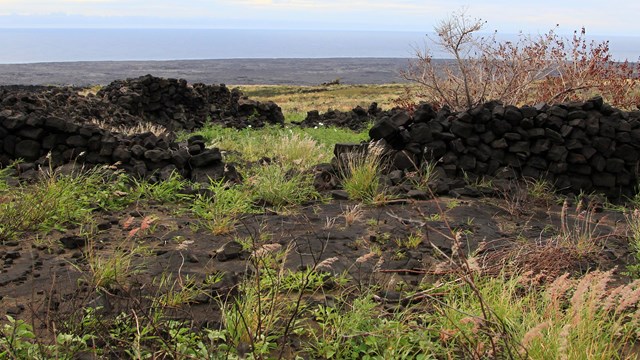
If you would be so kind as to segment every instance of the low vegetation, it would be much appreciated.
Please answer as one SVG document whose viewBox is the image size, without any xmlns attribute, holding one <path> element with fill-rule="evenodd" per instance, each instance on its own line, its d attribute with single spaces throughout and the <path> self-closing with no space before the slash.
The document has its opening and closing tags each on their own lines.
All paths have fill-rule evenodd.
<svg viewBox="0 0 640 360">
<path fill-rule="evenodd" d="M 180 266 L 151 278 L 148 291 L 136 295 L 137 280 L 146 275 L 158 246 L 148 241 L 161 231 L 165 210 L 140 217 L 123 216 L 118 226 L 124 236 L 110 244 L 108 252 L 97 236 L 100 231 L 87 231 L 82 261 L 71 266 L 79 274 L 78 285 L 94 290 L 100 300 L 119 294 L 133 301 L 127 307 L 107 310 L 108 303 L 83 307 L 56 320 L 56 327 L 43 332 L 30 323 L 9 315 L 1 324 L 0 356 L 9 359 L 45 358 L 73 358 L 88 353 L 112 358 L 393 358 L 393 359 L 427 359 L 427 358 L 629 358 L 635 356 L 639 316 L 640 280 L 625 280 L 617 270 L 554 273 L 523 259 L 569 249 L 578 256 L 563 259 L 589 258 L 601 251 L 605 239 L 598 231 L 601 220 L 592 209 L 568 204 L 571 199 L 566 199 L 557 216 L 558 227 L 548 233 L 548 243 L 532 238 L 526 246 L 499 253 L 502 260 L 483 258 L 475 252 L 467 255 L 454 249 L 450 254 L 434 251 L 440 265 L 424 269 L 425 278 L 417 284 L 395 283 L 392 289 L 381 270 L 383 251 L 388 245 L 396 248 L 393 258 L 401 259 L 409 252 L 432 245 L 423 228 L 416 228 L 404 237 L 382 234 L 363 242 L 366 252 L 344 270 L 337 266 L 338 258 L 325 256 L 321 248 L 307 255 L 315 259 L 304 267 L 292 268 L 288 264 L 303 244 L 291 241 L 282 244 L 274 241 L 267 226 L 238 241 L 248 253 L 246 264 L 251 269 L 228 292 L 212 293 L 226 275 L 214 272 L 201 279 L 181 272 L 188 250 L 194 241 L 179 237 L 169 239 L 184 256 Z M 307 205 L 324 201 L 314 189 L 305 170 L 314 164 L 313 158 L 328 159 L 329 154 L 321 137 L 269 127 L 258 131 L 228 130 L 214 127 L 201 130 L 213 145 L 232 138 L 245 145 L 234 148 L 244 180 L 242 184 L 212 182 L 207 189 L 174 176 L 155 184 L 129 178 L 127 175 L 108 168 L 43 173 L 41 180 L 31 185 L 11 186 L 3 182 L 3 242 L 36 236 L 44 239 L 53 232 L 68 232 L 70 228 L 89 228 L 94 213 L 126 210 L 148 212 L 151 205 L 193 218 L 192 231 L 216 236 L 239 236 L 238 226 L 267 209 L 291 217 Z M 325 230 L 366 226 L 374 232 L 380 225 L 373 217 L 365 220 L 387 198 L 382 185 L 376 182 L 383 161 L 373 145 L 368 152 L 345 160 L 343 187 L 356 202 L 340 210 L 340 219 L 325 222 Z M 459 200 L 436 199 L 438 212 L 425 214 L 422 222 L 437 222 L 458 230 L 444 230 L 454 245 L 473 232 L 476 219 L 468 219 L 456 226 L 451 214 L 465 207 Z M 558 195 L 540 181 L 522 183 L 523 197 L 497 199 L 504 204 L 513 201 L 517 205 L 558 203 Z M 201 323 L 185 314 L 177 317 L 175 311 L 186 311 L 202 301 L 219 315 L 215 326 L 198 326 Z M 630 208 L 625 214 L 630 249 L 637 258 L 637 210 Z M 262 153 L 273 159 L 262 163 L 249 144 L 269 144 Z M 430 167 L 417 172 L 415 180 L 427 184 L 434 176 Z M 353 278 L 355 269 L 372 265 L 369 280 Z M 345 138 L 362 136 L 345 130 L 322 130 Z M 637 279 L 637 261 L 624 270 Z M 528 212 L 514 213 L 513 216 L 526 219 Z"/>
<path fill-rule="evenodd" d="M 379 107 L 387 109 L 395 106 L 395 100 L 406 93 L 407 84 L 361 85 L 335 84 L 323 86 L 291 86 L 269 85 L 242 85 L 238 87 L 248 96 L 259 101 L 273 101 L 281 106 L 287 122 L 304 120 L 308 111 L 315 110 L 323 112 L 330 110 L 350 111 L 357 106 L 367 109 L 372 102 L 376 102 Z"/>
<path fill-rule="evenodd" d="M 4 261 L 0 281 L 0 308 L 8 314 L 0 321 L 0 359 L 71 359 L 82 358 L 189 359 L 637 359 L 640 317 L 640 203 L 632 199 L 615 207 L 588 195 L 575 198 L 555 194 L 551 185 L 541 180 L 517 180 L 494 195 L 477 199 L 438 197 L 430 189 L 439 176 L 432 163 L 422 164 L 407 180 L 429 200 L 395 200 L 380 175 L 387 163 L 376 143 L 359 153 L 333 160 L 333 144 L 368 140 L 367 133 L 334 128 L 303 129 L 291 126 L 236 130 L 209 124 L 195 133 L 223 151 L 226 163 L 236 167 L 243 181 L 211 181 L 205 184 L 191 183 L 174 174 L 161 181 L 140 180 L 110 167 L 86 169 L 79 165 L 40 170 L 37 180 L 18 184 L 13 177 L 17 164 L 0 170 L 0 258 Z M 308 110 L 328 107 L 345 110 L 374 101 L 387 108 L 405 91 L 405 85 L 357 86 L 335 85 L 313 87 L 247 86 L 242 89 L 255 100 L 276 100 L 283 108 L 288 121 L 301 121 Z M 459 61 L 442 89 L 428 88 L 441 78 L 415 78 L 423 87 L 409 88 L 455 108 L 468 106 L 506 89 L 473 88 L 486 74 L 473 73 L 482 62 Z M 510 96 L 532 84 L 541 92 L 527 93 L 558 101 L 594 89 L 590 83 L 566 83 L 562 89 L 542 78 L 529 78 L 512 68 L 511 77 L 524 76 Z M 350 200 L 334 200 L 314 188 L 314 165 L 337 160 L 340 187 Z M 480 23 L 459 23 L 454 19 L 441 25 L 444 45 L 451 48 L 457 30 L 464 30 L 460 44 L 467 45 Z M 579 61 L 604 54 L 606 48 L 596 44 L 588 53 L 578 52 Z M 469 189 L 494 188 L 488 181 L 466 178 Z M 432 76 L 428 54 L 418 59 L 423 74 Z M 516 48 L 496 47 L 502 53 L 488 53 L 487 62 Z M 543 43 L 534 42 L 519 48 L 519 57 Z M 466 89 L 454 104 L 450 88 Z M 574 45 L 582 50 L 584 36 L 577 33 Z M 558 40 L 552 32 L 543 41 Z M 518 103 L 526 98 L 503 98 Z M 177 135 L 186 139 L 194 133 Z"/>
</svg>

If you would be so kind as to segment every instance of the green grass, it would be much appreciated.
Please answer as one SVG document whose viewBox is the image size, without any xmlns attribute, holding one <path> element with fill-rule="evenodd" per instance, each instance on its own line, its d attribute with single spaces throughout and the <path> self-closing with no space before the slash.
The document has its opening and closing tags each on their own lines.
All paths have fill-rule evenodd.
<svg viewBox="0 0 640 360">
<path fill-rule="evenodd" d="M 38 231 L 46 234 L 55 229 L 63 230 L 70 225 L 78 225 L 88 222 L 93 211 L 97 209 L 104 210 L 115 210 L 120 209 L 134 201 L 127 192 L 128 188 L 127 183 L 128 179 L 127 175 L 102 168 L 78 171 L 69 175 L 60 174 L 55 172 L 49 175 L 43 174 L 43 178 L 33 185 L 24 185 L 14 190 L 5 202 L 0 203 L 0 240 L 15 238 L 28 231 Z"/>
<path fill-rule="evenodd" d="M 314 165 L 318 163 L 329 161 L 332 157 L 333 147 L 336 143 L 356 143 L 368 139 L 368 130 L 359 132 L 342 129 L 322 127 L 315 129 L 302 129 L 298 127 L 284 128 L 276 126 L 269 126 L 259 129 L 245 129 L 239 130 L 210 124 L 194 133 L 203 136 L 211 146 L 217 147 L 226 152 L 225 161 L 256 161 L 264 157 L 278 158 L 298 167 Z M 187 138 L 193 134 L 182 134 L 181 138 Z M 300 160 L 300 164 L 292 163 Z"/>
<path fill-rule="evenodd" d="M 629 243 L 635 263 L 627 265 L 627 269 L 628 275 L 632 276 L 636 278 L 640 278 L 640 210 L 636 209 L 632 211 L 624 214 L 627 222 L 628 230 L 628 235 Z"/>
<path fill-rule="evenodd" d="M 200 220 L 200 224 L 213 233 L 217 235 L 232 232 L 235 228 L 240 216 L 255 211 L 251 202 L 251 195 L 244 186 L 231 184 L 227 184 L 222 181 L 210 183 L 210 188 L 214 195 L 213 199 L 207 196 L 201 195 L 196 196 L 191 206 L 192 213 Z"/>
<path fill-rule="evenodd" d="M 134 196 L 139 200 L 148 200 L 160 203 L 174 203 L 192 199 L 193 196 L 182 193 L 190 184 L 176 172 L 173 172 L 168 179 L 155 183 L 151 183 L 145 180 L 136 179 L 132 180 L 134 184 Z"/>
<path fill-rule="evenodd" d="M 299 205 L 308 201 L 317 199 L 321 196 L 315 189 L 313 185 L 313 178 L 311 174 L 287 170 L 286 166 L 280 166 L 276 164 L 262 166 L 257 166 L 250 169 L 245 180 L 249 191 L 254 201 L 259 201 L 278 210 L 281 210 L 288 206 Z"/>
<path fill-rule="evenodd" d="M 14 170 L 13 166 L 8 166 L 4 168 L 0 168 L 0 194 L 4 193 L 5 192 L 9 189 L 9 186 L 7 180 L 6 180 Z"/>
<path fill-rule="evenodd" d="M 385 190 L 380 182 L 380 178 L 383 164 L 383 149 L 377 146 L 370 146 L 367 154 L 357 153 L 348 153 L 343 161 L 341 172 L 342 172 L 342 184 L 343 188 L 347 193 L 350 199 L 360 201 L 366 204 L 371 204 L 381 202 L 385 197 Z"/>
</svg>

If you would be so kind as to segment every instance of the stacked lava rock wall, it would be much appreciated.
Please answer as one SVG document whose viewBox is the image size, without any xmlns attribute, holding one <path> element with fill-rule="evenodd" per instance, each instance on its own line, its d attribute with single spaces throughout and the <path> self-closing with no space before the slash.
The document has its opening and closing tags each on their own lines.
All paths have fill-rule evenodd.
<svg viewBox="0 0 640 360">
<path fill-rule="evenodd" d="M 2 110 L 0 116 L 0 163 L 6 165 L 16 158 L 25 161 L 20 167 L 25 170 L 35 169 L 39 166 L 56 166 L 75 161 L 86 164 L 117 164 L 128 172 L 140 177 L 166 179 L 175 171 L 187 178 L 197 181 L 205 181 L 227 177 L 233 179 L 237 176 L 231 167 L 223 165 L 221 153 L 218 149 L 206 149 L 203 139 L 196 136 L 181 144 L 174 141 L 174 137 L 171 133 L 157 136 L 150 132 L 129 136 L 110 132 L 89 124 L 79 124 L 54 116 L 32 116 L 12 110 Z"/>
<path fill-rule="evenodd" d="M 200 127 L 207 121 L 222 123 L 228 126 L 243 128 L 248 126 L 259 127 L 269 124 L 283 124 L 284 118 L 280 108 L 273 102 L 262 103 L 250 100 L 243 96 L 241 92 L 236 89 L 230 90 L 224 85 L 212 85 L 196 84 L 189 86 L 185 80 L 159 78 L 147 75 L 139 78 L 115 81 L 99 91 L 97 96 L 104 99 L 125 109 L 131 114 L 152 123 L 164 126 L 170 130 L 177 130 L 181 129 L 192 130 Z"/>
<path fill-rule="evenodd" d="M 556 185 L 556 189 L 575 192 L 586 191 L 602 192 L 610 196 L 630 195 L 636 190 L 638 162 L 640 158 L 640 111 L 626 112 L 613 108 L 598 97 L 585 102 L 521 107 L 505 106 L 498 102 L 489 102 L 467 111 L 452 113 L 445 109 L 436 112 L 427 104 L 421 104 L 413 115 L 403 112 L 381 119 L 369 130 L 372 140 L 383 140 L 392 149 L 391 153 L 394 169 L 410 171 L 423 161 L 436 161 L 439 169 L 449 177 L 458 178 L 467 174 L 505 178 L 519 177 L 544 178 Z"/>
<path fill-rule="evenodd" d="M 206 181 L 223 177 L 237 178 L 232 166 L 224 166 L 219 149 L 206 149 L 202 138 L 192 136 L 187 143 L 176 143 L 173 131 L 157 136 L 150 132 L 131 135 L 121 134 L 121 129 L 134 128 L 144 123 L 162 126 L 170 130 L 194 130 L 208 121 L 217 122 L 232 127 L 243 128 L 248 126 L 259 127 L 268 123 L 281 124 L 285 121 L 280 108 L 272 102 L 260 103 L 246 98 L 238 90 L 230 90 L 223 85 L 196 84 L 192 87 L 183 80 L 158 78 L 148 75 L 139 78 L 113 82 L 95 95 L 79 96 L 79 89 L 69 88 L 9 86 L 0 88 L 0 165 L 6 166 L 17 159 L 23 160 L 22 169 L 34 169 L 38 166 L 56 166 L 75 161 L 90 164 L 117 164 L 137 176 L 165 178 L 175 171 L 192 180 Z"/>
</svg>

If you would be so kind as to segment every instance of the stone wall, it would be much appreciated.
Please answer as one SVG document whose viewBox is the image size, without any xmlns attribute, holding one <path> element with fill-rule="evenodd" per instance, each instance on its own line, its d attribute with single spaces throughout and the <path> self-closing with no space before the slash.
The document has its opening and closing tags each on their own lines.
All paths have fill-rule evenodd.
<svg viewBox="0 0 640 360">
<path fill-rule="evenodd" d="M 520 107 L 506 106 L 498 102 L 489 102 L 464 112 L 453 113 L 445 109 L 435 111 L 429 104 L 421 104 L 413 114 L 399 112 L 392 116 L 382 118 L 370 130 L 370 137 L 374 140 L 382 140 L 390 150 L 394 170 L 411 171 L 423 161 L 436 161 L 438 170 L 450 178 L 460 178 L 464 176 L 488 176 L 505 179 L 520 177 L 545 178 L 554 184 L 558 190 L 577 193 L 596 191 L 611 196 L 631 195 L 636 192 L 638 162 L 640 158 L 640 111 L 625 112 L 611 107 L 603 102 L 602 98 L 597 97 L 585 102 Z"/>
<path fill-rule="evenodd" d="M 200 127 L 207 121 L 223 123 L 228 126 L 243 128 L 249 125 L 253 127 L 260 127 L 266 124 L 283 124 L 284 118 L 280 108 L 273 102 L 260 103 L 246 98 L 238 89 L 229 90 L 224 84 L 216 85 L 195 84 L 191 86 L 184 80 L 159 78 L 148 75 L 139 78 L 115 81 L 100 90 L 96 95 L 110 103 L 118 105 L 131 114 L 152 123 L 161 125 L 171 130 L 192 130 Z"/>
<path fill-rule="evenodd" d="M 421 104 L 414 113 L 398 110 L 382 111 L 374 105 L 368 109 L 356 108 L 352 112 L 319 114 L 312 111 L 302 125 L 311 126 L 323 122 L 354 127 L 372 119 L 378 120 L 370 130 L 371 139 L 381 141 L 387 148 L 393 174 L 388 180 L 396 184 L 424 161 L 436 161 L 438 173 L 449 179 L 488 176 L 499 179 L 526 177 L 548 179 L 558 190 L 577 193 L 596 191 L 615 197 L 635 194 L 640 156 L 640 111 L 626 112 L 613 108 L 598 97 L 585 102 L 518 107 L 489 102 L 467 111 L 454 113 L 446 109 L 434 110 L 429 104 Z M 92 164 L 116 164 L 137 176 L 163 179 L 175 170 L 190 180 L 203 181 L 225 177 L 238 178 L 233 167 L 223 164 L 219 149 L 206 149 L 202 138 L 193 137 L 184 143 L 176 143 L 173 131 L 157 136 L 150 132 L 133 135 L 125 135 L 96 124 L 96 120 L 107 124 L 131 126 L 143 122 L 161 123 L 169 127 L 190 129 L 202 125 L 204 116 L 235 127 L 259 126 L 268 122 L 282 123 L 282 113 L 276 104 L 255 102 L 224 86 L 188 85 L 184 81 L 146 77 L 113 83 L 94 96 L 80 96 L 75 88 L 0 88 L 0 165 L 6 165 L 19 158 L 26 162 L 22 168 L 27 170 L 51 164 L 55 166 L 74 161 Z M 337 146 L 337 156 L 353 148 Z"/>
<path fill-rule="evenodd" d="M 220 151 L 216 149 L 206 149 L 202 138 L 193 137 L 184 143 L 177 143 L 173 131 L 157 136 L 150 132 L 132 135 L 126 135 L 113 130 L 119 126 L 134 127 L 142 123 L 160 124 L 172 129 L 193 129 L 203 124 L 207 118 L 233 127 L 262 126 L 266 123 L 282 124 L 283 118 L 280 108 L 272 102 L 260 103 L 243 97 L 239 91 L 229 90 L 224 85 L 212 86 L 197 84 L 192 87 L 181 80 L 163 79 L 147 76 L 137 79 L 115 82 L 96 95 L 81 96 L 75 88 L 23 87 L 0 87 L 0 164 L 5 166 L 17 159 L 25 160 L 20 169 L 28 172 L 40 166 L 56 166 L 75 161 L 90 164 L 116 164 L 139 177 L 166 178 L 173 170 L 192 180 L 203 181 L 225 177 L 234 179 L 238 176 L 232 166 L 223 164 Z"/>
<path fill-rule="evenodd" d="M 221 152 L 217 148 L 207 149 L 202 137 L 194 136 L 184 143 L 177 143 L 172 132 L 157 136 L 150 132 L 129 136 L 111 132 L 90 124 L 79 124 L 56 116 L 42 117 L 36 116 L 32 117 L 10 110 L 2 110 L 0 114 L 0 163 L 6 165 L 16 158 L 24 160 L 20 167 L 26 178 L 35 175 L 38 167 L 58 166 L 66 163 L 77 162 L 91 165 L 96 164 L 115 164 L 135 176 L 154 179 L 167 179 L 174 170 L 187 178 L 196 181 L 207 181 L 209 177 L 216 180 L 225 177 L 233 180 L 238 178 L 232 166 L 223 164 Z"/>
<path fill-rule="evenodd" d="M 366 128 L 372 122 L 377 121 L 386 116 L 392 116 L 397 112 L 401 111 L 397 109 L 387 110 L 386 111 L 379 108 L 377 103 L 373 101 L 367 109 L 357 106 L 350 111 L 329 110 L 324 113 L 314 110 L 308 112 L 306 117 L 302 122 L 293 123 L 305 127 L 332 126 L 346 128 L 356 131 L 360 131 Z"/>
</svg>

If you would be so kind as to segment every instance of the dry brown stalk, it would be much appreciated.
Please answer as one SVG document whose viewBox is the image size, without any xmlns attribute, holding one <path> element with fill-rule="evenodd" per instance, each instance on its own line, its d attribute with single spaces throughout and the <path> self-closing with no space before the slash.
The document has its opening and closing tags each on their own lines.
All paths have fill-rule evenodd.
<svg viewBox="0 0 640 360">
<path fill-rule="evenodd" d="M 372 252 L 370 252 L 361 256 L 356 259 L 355 263 L 360 264 L 365 263 L 376 256 L 376 254 Z"/>
<path fill-rule="evenodd" d="M 257 258 L 261 258 L 269 254 L 271 254 L 281 250 L 282 249 L 282 245 L 277 243 L 272 243 L 274 244 L 266 244 L 261 246 L 252 253 L 252 257 Z"/>
<path fill-rule="evenodd" d="M 339 260 L 338 257 L 331 257 L 324 260 L 317 264 L 316 269 L 319 270 L 332 270 L 333 268 L 333 264 Z"/>
<path fill-rule="evenodd" d="M 542 332 L 547 329 L 551 325 L 551 321 L 544 321 L 529 330 L 523 337 L 522 344 L 524 348 L 527 348 L 531 343 L 533 341 L 537 339 L 542 337 Z"/>
<path fill-rule="evenodd" d="M 487 100 L 499 100 L 507 104 L 520 105 L 542 102 L 551 103 L 585 99 L 597 94 L 602 95 L 612 105 L 623 108 L 635 108 L 640 102 L 639 80 L 640 62 L 635 63 L 615 61 L 609 51 L 609 41 L 597 42 L 587 40 L 585 27 L 575 32 L 570 39 L 556 34 L 555 29 L 536 37 L 520 33 L 516 41 L 497 41 L 495 34 L 483 37 L 477 35 L 486 24 L 480 19 L 471 19 L 462 10 L 435 26 L 437 37 L 433 42 L 452 57 L 453 61 L 435 62 L 429 49 L 416 49 L 416 58 L 402 74 L 404 78 L 419 84 L 418 97 L 439 106 L 447 106 L 454 110 L 469 109 Z M 406 103 L 417 94 L 409 90 L 401 102 Z"/>
</svg>

